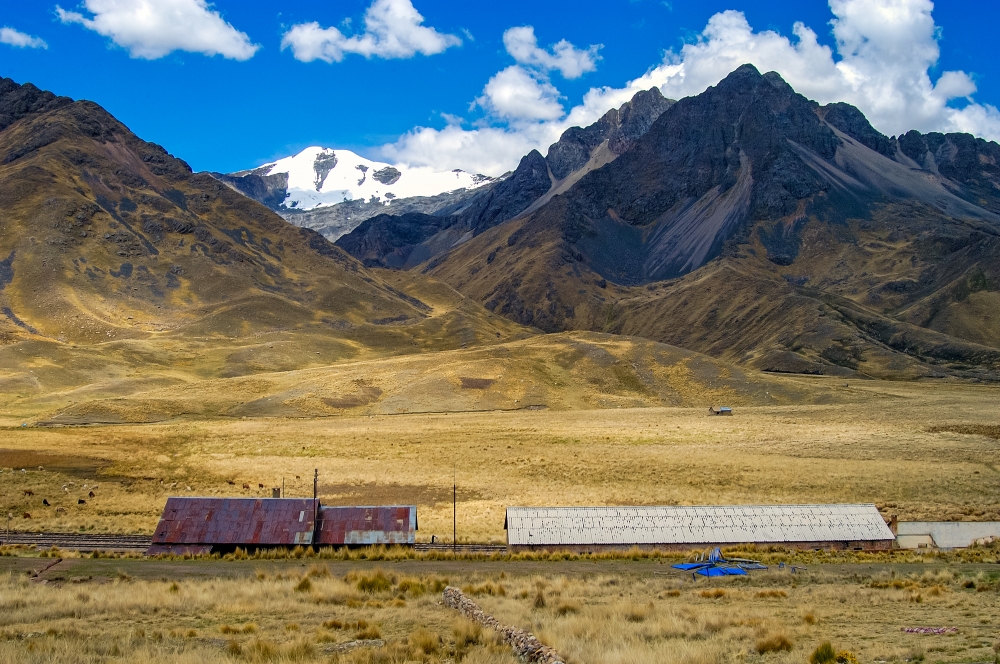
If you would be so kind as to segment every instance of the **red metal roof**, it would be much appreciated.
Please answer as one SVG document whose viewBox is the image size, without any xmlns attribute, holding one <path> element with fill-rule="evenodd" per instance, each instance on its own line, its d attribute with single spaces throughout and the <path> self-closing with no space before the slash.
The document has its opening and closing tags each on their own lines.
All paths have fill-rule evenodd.
<svg viewBox="0 0 1000 664">
<path fill-rule="evenodd" d="M 330 546 L 345 545 L 414 544 L 417 527 L 417 506 L 340 507 L 320 506 L 315 542 L 317 546 L 326 545 Z"/>
<path fill-rule="evenodd" d="M 187 545 L 198 544 L 227 545 L 312 545 L 318 501 L 314 499 L 194 498 L 170 497 L 153 537 L 153 547 L 169 544 Z"/>
</svg>

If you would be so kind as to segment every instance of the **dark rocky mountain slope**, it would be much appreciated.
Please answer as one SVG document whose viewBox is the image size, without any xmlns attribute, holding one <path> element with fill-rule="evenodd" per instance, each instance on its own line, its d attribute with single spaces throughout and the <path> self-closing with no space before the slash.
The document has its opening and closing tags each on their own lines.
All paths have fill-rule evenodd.
<svg viewBox="0 0 1000 664">
<path fill-rule="evenodd" d="M 795 93 L 778 75 L 743 66 L 707 92 L 672 105 L 622 156 L 582 176 L 572 187 L 536 209 L 478 235 L 419 267 L 512 319 L 547 330 L 590 329 L 639 335 L 776 371 L 894 376 L 965 375 L 996 378 L 1000 351 L 1000 145 L 962 134 L 907 134 L 892 139 L 876 132 L 858 110 L 844 103 L 821 106 Z"/>
<path fill-rule="evenodd" d="M 459 203 L 430 214 L 392 212 L 375 216 L 363 222 L 355 229 L 337 240 L 338 245 L 369 266 L 408 268 L 433 258 L 499 224 L 540 207 L 557 195 L 567 190 L 586 174 L 611 162 L 631 148 L 661 114 L 675 102 L 664 98 L 657 88 L 641 91 L 619 109 L 613 109 L 588 128 L 575 127 L 567 130 L 549 149 L 546 158 L 535 150 L 524 157 L 515 171 Z"/>
</svg>

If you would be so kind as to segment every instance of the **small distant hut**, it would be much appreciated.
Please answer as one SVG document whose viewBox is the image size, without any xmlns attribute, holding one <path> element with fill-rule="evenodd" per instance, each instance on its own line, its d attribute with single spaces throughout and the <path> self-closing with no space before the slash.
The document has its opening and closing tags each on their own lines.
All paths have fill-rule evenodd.
<svg viewBox="0 0 1000 664">
<path fill-rule="evenodd" d="M 718 407 L 712 406 L 709 409 L 709 414 L 712 416 L 732 416 L 733 412 L 732 408 L 727 406 L 722 406 Z"/>
</svg>

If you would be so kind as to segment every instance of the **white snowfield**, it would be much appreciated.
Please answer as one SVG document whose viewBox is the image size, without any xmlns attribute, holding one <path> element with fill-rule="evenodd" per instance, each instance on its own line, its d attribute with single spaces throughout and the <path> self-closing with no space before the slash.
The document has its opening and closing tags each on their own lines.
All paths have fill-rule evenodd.
<svg viewBox="0 0 1000 664">
<path fill-rule="evenodd" d="M 287 173 L 289 177 L 285 205 L 290 208 L 307 210 L 357 199 L 369 200 L 377 196 L 386 206 L 394 198 L 405 198 L 417 196 L 432 196 L 451 191 L 476 188 L 491 182 L 493 178 L 472 174 L 459 170 L 439 172 L 426 167 L 412 167 L 371 161 L 347 150 L 317 147 L 310 147 L 295 155 L 261 167 L 265 175 Z"/>
</svg>

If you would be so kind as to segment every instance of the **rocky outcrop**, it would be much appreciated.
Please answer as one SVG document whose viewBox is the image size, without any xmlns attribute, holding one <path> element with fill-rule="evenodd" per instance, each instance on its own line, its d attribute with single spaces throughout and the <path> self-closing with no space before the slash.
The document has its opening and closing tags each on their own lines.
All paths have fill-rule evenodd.
<svg viewBox="0 0 1000 664">
<path fill-rule="evenodd" d="M 647 91 L 641 91 L 620 108 L 610 110 L 597 122 L 585 128 L 573 127 L 565 131 L 557 142 L 549 146 L 546 161 L 555 179 L 561 180 L 585 166 L 599 146 L 606 141 L 613 154 L 620 155 L 633 146 L 638 139 L 649 130 L 655 120 L 676 102 L 663 97 L 658 88 L 654 87 Z"/>
<path fill-rule="evenodd" d="M 517 656 L 527 662 L 539 664 L 563 664 L 564 660 L 555 650 L 542 644 L 534 635 L 518 628 L 504 625 L 492 616 L 486 613 L 474 602 L 462 593 L 459 589 L 448 586 L 443 593 L 445 605 L 458 611 L 468 619 L 483 626 L 494 630 L 499 633 L 502 639 L 511 646 Z"/>
<path fill-rule="evenodd" d="M 267 166 L 262 168 L 233 174 L 211 173 L 212 176 L 248 197 L 262 203 L 273 210 L 277 209 L 283 206 L 287 194 L 288 182 L 288 173 L 280 173 L 266 176 Z"/>
</svg>

